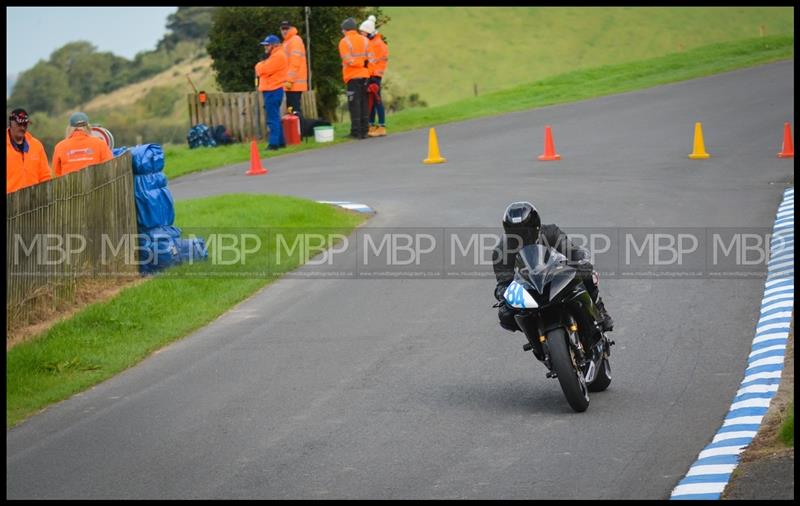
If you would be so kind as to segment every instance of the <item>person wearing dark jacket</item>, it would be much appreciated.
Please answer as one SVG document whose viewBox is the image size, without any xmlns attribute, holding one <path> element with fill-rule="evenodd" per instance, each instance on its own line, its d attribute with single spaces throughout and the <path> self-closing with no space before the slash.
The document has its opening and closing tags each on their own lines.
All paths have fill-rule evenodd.
<svg viewBox="0 0 800 506">
<path fill-rule="evenodd" d="M 534 206 L 528 202 L 514 202 L 507 207 L 503 220 L 504 234 L 500 242 L 493 252 L 493 266 L 497 282 L 494 294 L 497 301 L 504 301 L 504 292 L 514 279 L 514 268 L 516 255 L 523 247 L 534 244 L 538 244 L 554 248 L 566 257 L 572 266 L 576 268 L 583 278 L 586 289 L 600 311 L 601 317 L 600 324 L 604 331 L 613 331 L 613 321 L 607 312 L 603 302 L 599 295 L 596 274 L 590 261 L 591 255 L 588 250 L 574 244 L 556 224 L 542 225 L 540 215 Z M 520 330 L 514 318 L 514 309 L 506 303 L 499 306 L 498 316 L 502 327 L 511 331 Z"/>
</svg>

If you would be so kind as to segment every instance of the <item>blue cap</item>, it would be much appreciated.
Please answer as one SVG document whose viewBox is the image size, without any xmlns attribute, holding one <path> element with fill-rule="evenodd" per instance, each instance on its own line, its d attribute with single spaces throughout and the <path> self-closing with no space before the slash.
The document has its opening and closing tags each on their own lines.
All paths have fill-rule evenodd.
<svg viewBox="0 0 800 506">
<path fill-rule="evenodd" d="M 281 42 L 279 38 L 277 36 L 273 35 L 269 35 L 259 44 L 263 45 L 267 45 L 280 44 Z"/>
</svg>

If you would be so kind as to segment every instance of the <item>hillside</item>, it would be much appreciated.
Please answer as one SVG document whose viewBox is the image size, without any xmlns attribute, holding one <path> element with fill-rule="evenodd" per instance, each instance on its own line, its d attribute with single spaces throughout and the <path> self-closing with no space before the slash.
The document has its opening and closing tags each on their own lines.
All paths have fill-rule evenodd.
<svg viewBox="0 0 800 506">
<path fill-rule="evenodd" d="M 630 8 L 476 7 L 384 7 L 391 21 L 379 29 L 386 35 L 391 52 L 387 81 L 387 95 L 416 93 L 432 107 L 474 96 L 475 84 L 480 95 L 575 70 L 639 60 L 690 49 L 708 44 L 756 37 L 762 33 L 768 35 L 793 35 L 793 8 L 743 8 Z M 146 80 L 94 98 L 84 108 L 101 122 L 120 131 L 122 144 L 133 142 L 130 132 L 136 131 L 161 142 L 182 142 L 189 127 L 185 95 L 193 90 L 184 76 L 188 73 L 199 90 L 218 91 L 208 56 L 182 63 Z M 153 114 L 154 90 L 161 91 L 174 106 L 155 109 L 155 120 L 145 119 Z"/>
<path fill-rule="evenodd" d="M 219 91 L 211 70 L 211 58 L 207 56 L 195 60 L 181 63 L 148 79 L 119 89 L 111 93 L 98 96 L 93 99 L 84 106 L 86 113 L 106 108 L 129 106 L 144 98 L 154 87 L 168 87 L 180 90 L 182 95 L 193 92 L 192 87 L 186 77 L 188 75 L 198 90 L 204 90 L 208 92 L 215 92 Z"/>
<path fill-rule="evenodd" d="M 709 44 L 759 36 L 761 25 L 767 35 L 793 35 L 793 9 L 789 7 L 632 8 L 490 7 L 385 7 L 384 12 L 392 19 L 380 31 L 386 34 L 391 53 L 387 77 L 405 90 L 418 93 L 430 105 L 438 105 L 473 96 L 475 83 L 479 94 L 511 87 L 565 72 L 608 64 L 623 63 L 685 50 Z"/>
</svg>

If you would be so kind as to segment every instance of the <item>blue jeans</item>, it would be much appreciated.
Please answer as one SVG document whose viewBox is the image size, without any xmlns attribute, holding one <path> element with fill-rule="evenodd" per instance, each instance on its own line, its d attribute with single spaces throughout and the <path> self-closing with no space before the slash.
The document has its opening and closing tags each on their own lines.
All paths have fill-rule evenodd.
<svg viewBox="0 0 800 506">
<path fill-rule="evenodd" d="M 370 112 L 369 123 L 374 126 L 375 122 L 376 111 L 377 112 L 378 120 L 378 124 L 381 126 L 385 126 L 385 111 L 382 99 L 379 103 L 377 100 L 373 104 L 373 106 Z M 381 77 L 374 77 L 370 79 L 377 82 L 380 87 L 381 85 Z M 381 88 L 379 88 L 378 93 L 378 97 L 382 96 L 381 95 Z"/>
<path fill-rule="evenodd" d="M 263 92 L 264 106 L 266 117 L 266 123 L 269 130 L 269 145 L 277 146 L 285 144 L 282 128 L 280 114 L 280 108 L 284 94 L 284 89 L 281 87 L 275 90 Z"/>
</svg>

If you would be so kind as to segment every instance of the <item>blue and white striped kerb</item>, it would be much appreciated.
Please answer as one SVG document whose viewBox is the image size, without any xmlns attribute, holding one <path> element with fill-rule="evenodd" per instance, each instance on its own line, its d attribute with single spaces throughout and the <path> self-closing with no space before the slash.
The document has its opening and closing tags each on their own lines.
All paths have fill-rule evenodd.
<svg viewBox="0 0 800 506">
<path fill-rule="evenodd" d="M 368 206 L 363 204 L 355 203 L 344 201 L 318 201 L 318 203 L 336 205 L 343 208 L 359 212 L 366 213 L 376 213 L 373 209 Z"/>
<path fill-rule="evenodd" d="M 738 461 L 738 456 L 753 439 L 779 386 L 790 327 L 794 297 L 793 258 L 794 236 L 794 189 L 785 190 L 783 201 L 779 207 L 772 235 L 767 277 L 760 313 L 745 375 L 722 426 L 714 437 L 711 443 L 704 448 L 690 468 L 685 478 L 681 480 L 671 494 L 671 499 L 719 499 Z"/>
</svg>

